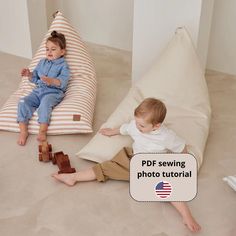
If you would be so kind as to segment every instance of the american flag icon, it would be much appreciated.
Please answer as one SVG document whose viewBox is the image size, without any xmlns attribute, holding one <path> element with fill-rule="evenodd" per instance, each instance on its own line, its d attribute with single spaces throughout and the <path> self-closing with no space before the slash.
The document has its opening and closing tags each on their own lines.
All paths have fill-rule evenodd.
<svg viewBox="0 0 236 236">
<path fill-rule="evenodd" d="M 163 198 L 167 198 L 171 195 L 172 189 L 172 187 L 170 183 L 166 181 L 162 181 L 158 183 L 155 188 L 155 193 L 156 191 L 157 196 L 160 196 L 158 197 L 165 199 Z"/>
</svg>

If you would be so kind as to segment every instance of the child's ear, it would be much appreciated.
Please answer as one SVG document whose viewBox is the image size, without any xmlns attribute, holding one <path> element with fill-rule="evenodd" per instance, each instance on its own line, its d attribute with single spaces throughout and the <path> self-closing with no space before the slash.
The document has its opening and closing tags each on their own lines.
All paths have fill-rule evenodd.
<svg viewBox="0 0 236 236">
<path fill-rule="evenodd" d="M 66 49 L 62 49 L 61 51 L 61 55 L 64 56 L 66 53 Z"/>
<path fill-rule="evenodd" d="M 161 123 L 157 123 L 159 124 L 155 124 L 153 127 L 153 130 L 157 130 L 159 127 L 160 129 Z"/>
</svg>

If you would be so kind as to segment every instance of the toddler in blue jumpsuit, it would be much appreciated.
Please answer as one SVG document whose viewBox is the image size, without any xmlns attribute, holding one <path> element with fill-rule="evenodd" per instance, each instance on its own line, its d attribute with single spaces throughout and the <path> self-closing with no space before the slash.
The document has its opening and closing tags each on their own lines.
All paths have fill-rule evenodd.
<svg viewBox="0 0 236 236">
<path fill-rule="evenodd" d="M 53 30 L 50 37 L 46 41 L 46 58 L 40 60 L 40 61 L 32 73 L 28 68 L 24 68 L 21 73 L 22 76 L 27 76 L 31 82 L 36 84 L 36 88 L 32 92 L 31 94 L 25 97 L 21 98 L 18 104 L 18 108 L 17 121 L 19 124 L 20 132 L 18 140 L 18 145 L 25 145 L 28 135 L 28 123 L 34 112 L 37 108 L 38 117 L 38 121 L 40 125 L 39 133 L 37 139 L 41 142 L 46 140 L 46 135 L 49 123 L 50 123 L 50 118 L 53 107 L 54 107 L 62 101 L 64 94 L 66 90 L 70 75 L 69 68 L 67 63 L 64 58 L 66 50 L 66 41 L 64 35 Z"/>
</svg>

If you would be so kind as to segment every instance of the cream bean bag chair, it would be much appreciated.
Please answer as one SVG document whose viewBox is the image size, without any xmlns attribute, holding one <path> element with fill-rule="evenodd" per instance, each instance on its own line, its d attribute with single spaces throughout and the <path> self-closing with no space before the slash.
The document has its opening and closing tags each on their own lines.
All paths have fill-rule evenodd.
<svg viewBox="0 0 236 236">
<path fill-rule="evenodd" d="M 199 168 L 203 159 L 203 153 L 208 135 L 211 112 L 207 87 L 203 71 L 200 65 L 190 37 L 185 28 L 179 28 L 170 42 L 157 61 L 153 65 L 149 71 L 131 88 L 128 94 L 102 127 L 118 127 L 123 123 L 128 121 L 133 118 L 133 113 L 134 109 L 144 98 L 153 97 L 160 99 L 167 105 L 167 115 L 165 123 L 168 127 L 172 129 L 180 136 L 185 139 L 188 145 L 188 151 L 194 154 L 197 159 Z M 123 146 L 129 146 L 132 142 L 131 138 L 123 136 L 106 137 L 98 133 L 93 138 L 84 148 L 77 153 L 78 157 L 98 162 L 100 162 L 111 159 Z"/>
<path fill-rule="evenodd" d="M 54 108 L 52 113 L 50 125 L 48 129 L 48 134 L 60 134 L 83 133 L 92 133 L 92 125 L 96 94 L 96 78 L 95 71 L 92 60 L 85 45 L 78 34 L 63 15 L 58 11 L 50 28 L 44 38 L 29 67 L 31 71 L 33 70 L 41 58 L 45 57 L 45 43 L 47 38 L 51 33 L 54 30 L 64 34 L 66 38 L 67 48 L 66 56 L 65 57 L 70 69 L 71 75 L 65 97 L 64 98 L 61 103 Z M 27 77 L 23 77 L 18 89 L 5 103 L 0 111 L 0 130 L 19 132 L 18 125 L 16 121 L 17 117 L 17 106 L 20 98 L 29 94 L 35 86 L 33 83 L 29 82 Z M 38 133 L 39 126 L 37 121 L 38 117 L 36 110 L 33 116 L 29 123 L 29 133 Z"/>
</svg>

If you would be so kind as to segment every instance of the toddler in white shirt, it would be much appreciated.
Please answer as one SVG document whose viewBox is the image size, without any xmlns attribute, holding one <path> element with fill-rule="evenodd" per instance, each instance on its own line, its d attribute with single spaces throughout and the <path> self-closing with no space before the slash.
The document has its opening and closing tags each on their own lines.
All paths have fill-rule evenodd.
<svg viewBox="0 0 236 236">
<path fill-rule="evenodd" d="M 127 124 L 123 124 L 121 127 L 115 128 L 104 128 L 100 130 L 100 133 L 107 136 L 122 135 L 130 135 L 134 141 L 131 149 L 126 147 L 121 150 L 109 161 L 97 164 L 91 168 L 70 174 L 53 174 L 52 176 L 58 180 L 70 186 L 75 185 L 76 182 L 97 180 L 98 181 L 103 182 L 109 179 L 129 181 L 129 166 L 130 160 L 134 154 L 142 152 L 143 153 L 154 152 L 165 153 L 168 151 L 179 153 L 183 153 L 187 152 L 185 141 L 176 135 L 175 132 L 167 128 L 163 123 L 167 112 L 165 104 L 160 100 L 153 98 L 147 98 L 134 110 L 134 120 Z M 182 202 L 170 202 L 175 207 L 182 217 L 184 223 L 192 232 L 196 232 L 201 229 L 200 225 L 194 219 L 186 203 Z"/>
</svg>

